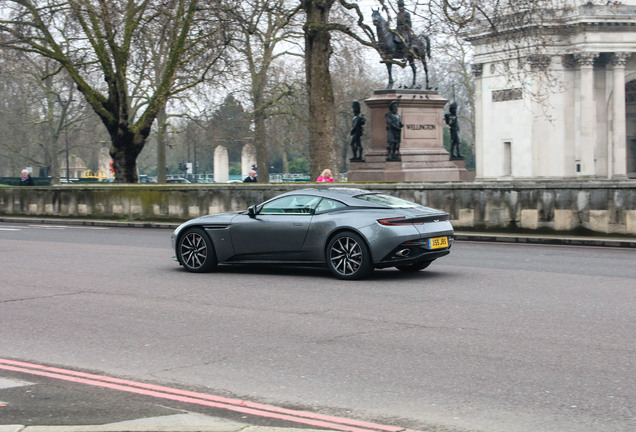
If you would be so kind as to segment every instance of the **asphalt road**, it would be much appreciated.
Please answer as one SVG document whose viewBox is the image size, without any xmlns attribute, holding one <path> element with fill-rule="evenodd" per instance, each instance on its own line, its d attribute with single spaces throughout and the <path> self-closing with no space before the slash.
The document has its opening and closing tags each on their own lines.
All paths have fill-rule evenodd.
<svg viewBox="0 0 636 432">
<path fill-rule="evenodd" d="M 403 274 L 391 269 L 376 271 L 369 280 L 352 282 L 334 280 L 325 269 L 251 267 L 225 268 L 214 274 L 195 275 L 183 272 L 171 258 L 168 230 L 0 224 L 2 280 L 0 287 L 0 357 L 76 369 L 125 378 L 201 390 L 213 394 L 424 430 L 533 432 L 540 431 L 632 431 L 636 429 L 636 264 L 636 251 L 629 249 L 493 244 L 456 242 L 451 253 L 419 274 Z"/>
</svg>

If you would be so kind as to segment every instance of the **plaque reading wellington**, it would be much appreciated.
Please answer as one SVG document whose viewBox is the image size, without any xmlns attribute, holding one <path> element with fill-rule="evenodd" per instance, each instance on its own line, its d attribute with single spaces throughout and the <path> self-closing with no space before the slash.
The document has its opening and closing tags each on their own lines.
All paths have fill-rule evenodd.
<svg viewBox="0 0 636 432">
<path fill-rule="evenodd" d="M 437 125 L 434 118 L 430 116 L 405 116 L 404 125 L 404 138 L 427 139 L 437 139 Z"/>
</svg>

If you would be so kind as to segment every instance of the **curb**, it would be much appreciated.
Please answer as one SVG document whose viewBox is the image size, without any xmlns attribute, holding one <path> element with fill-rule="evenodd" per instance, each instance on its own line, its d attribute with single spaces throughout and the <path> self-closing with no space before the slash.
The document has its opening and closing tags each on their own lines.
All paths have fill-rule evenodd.
<svg viewBox="0 0 636 432">
<path fill-rule="evenodd" d="M 108 220 L 71 219 L 55 218 L 21 217 L 0 217 L 0 222 L 13 223 L 48 224 L 80 226 L 124 227 L 125 228 L 150 228 L 173 229 L 179 226 L 182 222 L 162 222 L 140 221 L 128 221 L 124 220 L 120 221 Z"/>
<path fill-rule="evenodd" d="M 481 233 L 455 232 L 455 240 L 462 241 L 492 242 L 509 243 L 535 244 L 552 245 L 584 246 L 603 247 L 626 248 L 636 248 L 636 239 L 634 238 L 587 237 L 577 236 L 555 235 L 519 234 L 495 233 Z"/>
</svg>

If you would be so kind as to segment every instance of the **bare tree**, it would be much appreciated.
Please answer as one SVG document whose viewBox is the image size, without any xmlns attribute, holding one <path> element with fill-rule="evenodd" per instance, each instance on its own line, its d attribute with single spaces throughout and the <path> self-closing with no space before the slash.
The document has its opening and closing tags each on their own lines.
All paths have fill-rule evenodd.
<svg viewBox="0 0 636 432">
<path fill-rule="evenodd" d="M 375 37 L 371 28 L 364 23 L 363 15 L 357 3 L 349 2 L 342 0 L 301 0 L 300 5 L 305 14 L 304 32 L 305 44 L 305 65 L 309 110 L 309 124 L 311 171 L 312 178 L 316 176 L 323 167 L 330 167 L 337 172 L 339 156 L 339 147 L 336 143 L 335 103 L 332 82 L 329 68 L 332 51 L 331 33 L 337 31 L 344 33 L 363 45 L 374 46 Z M 357 30 L 346 23 L 333 21 L 331 14 L 335 4 L 353 12 L 357 18 Z"/>
<path fill-rule="evenodd" d="M 21 165 L 27 164 L 34 168 L 34 175 L 50 176 L 53 183 L 59 183 L 61 162 L 67 150 L 76 152 L 81 149 L 75 145 L 74 136 L 81 135 L 84 123 L 89 117 L 94 121 L 94 116 L 87 115 L 86 108 L 77 99 L 78 94 L 68 76 L 56 74 L 57 65 L 52 60 L 30 53 L 6 50 L 2 53 L 4 62 L 3 73 L 3 83 L 0 87 L 3 104 L 1 108 L 3 121 L 2 126 L 7 129 L 1 136 L 0 145 L 3 160 L 17 159 Z M 92 138 L 96 137 L 93 129 Z"/>
<path fill-rule="evenodd" d="M 299 11 L 298 5 L 286 0 L 245 0 L 230 11 L 239 30 L 239 38 L 233 45 L 242 60 L 246 62 L 250 80 L 249 96 L 251 103 L 254 129 L 253 138 L 256 154 L 259 178 L 268 179 L 269 155 L 266 128 L 266 119 L 277 112 L 281 100 L 290 95 L 291 89 L 286 81 L 274 81 L 271 72 L 272 66 L 280 59 L 286 56 L 302 56 L 299 49 L 295 49 L 298 40 L 302 37 L 301 30 L 295 21 Z"/>
<path fill-rule="evenodd" d="M 266 123 L 268 141 L 271 145 L 272 155 L 280 157 L 282 163 L 279 169 L 284 173 L 289 173 L 288 163 L 290 159 L 299 158 L 309 158 L 309 146 L 308 129 L 306 84 L 302 64 L 294 63 L 289 58 L 276 64 L 272 69 L 271 74 L 276 81 L 284 81 L 291 89 L 289 96 L 280 101 L 276 109 L 276 115 L 269 116 Z"/>
<path fill-rule="evenodd" d="M 123 0 L 119 2 L 107 2 L 88 0 L 69 0 L 60 2 L 51 0 L 6 0 L 4 12 L 0 21 L 0 46 L 31 52 L 55 60 L 74 82 L 77 88 L 104 124 L 111 138 L 110 154 L 113 159 L 116 182 L 138 182 L 136 161 L 146 142 L 155 118 L 170 98 L 205 80 L 212 69 L 219 52 L 227 38 L 222 33 L 224 22 L 215 14 L 219 1 L 176 0 L 158 3 L 139 0 Z M 148 87 L 148 63 L 157 60 L 146 54 L 148 50 L 141 33 L 154 33 L 165 38 L 168 49 L 160 60 L 158 80 L 155 87 Z M 184 68 L 195 59 L 208 59 L 207 64 L 194 75 L 180 75 Z"/>
</svg>

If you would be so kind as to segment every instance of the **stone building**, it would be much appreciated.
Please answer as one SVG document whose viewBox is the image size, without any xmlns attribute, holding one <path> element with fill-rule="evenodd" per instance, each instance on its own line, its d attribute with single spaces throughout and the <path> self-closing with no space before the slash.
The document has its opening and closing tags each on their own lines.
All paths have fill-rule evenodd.
<svg viewBox="0 0 636 432">
<path fill-rule="evenodd" d="M 569 8 L 559 9 L 558 16 L 546 14 L 531 42 L 522 47 L 507 43 L 524 29 L 511 27 L 495 37 L 483 27 L 472 30 L 467 39 L 474 47 L 475 100 L 477 180 L 536 179 L 575 179 L 579 178 L 612 179 L 636 178 L 636 55 L 631 54 L 636 51 L 636 0 L 624 0 L 620 2 L 562 0 Z M 536 97 L 543 92 L 545 98 Z"/>
<path fill-rule="evenodd" d="M 71 179 L 76 179 L 82 177 L 87 168 L 86 164 L 82 158 L 74 154 L 70 154 L 68 157 L 68 177 Z M 67 160 L 65 156 L 62 156 L 58 162 L 60 169 L 59 173 L 61 179 L 67 179 Z"/>
</svg>

